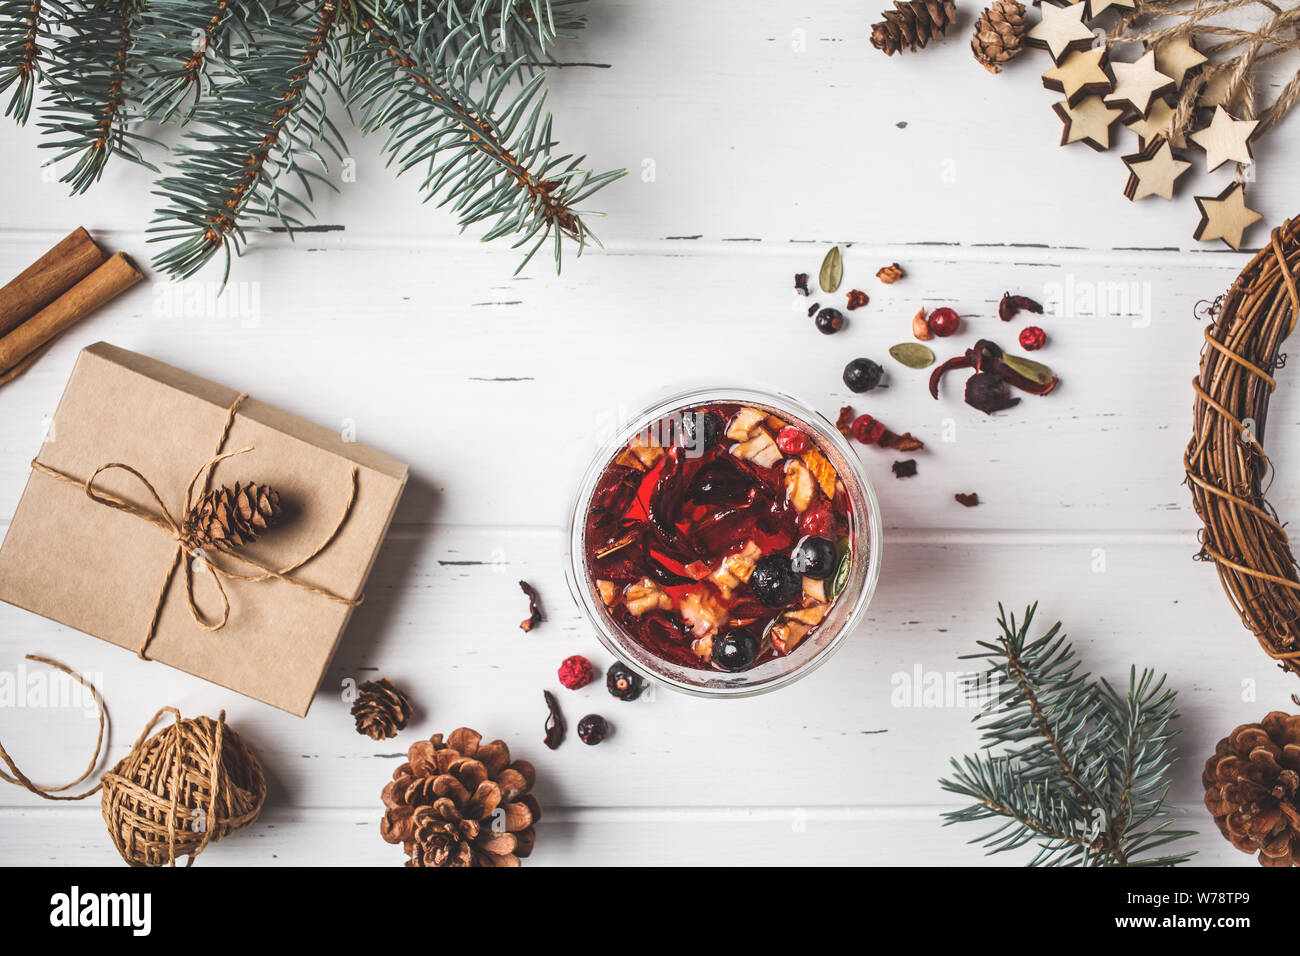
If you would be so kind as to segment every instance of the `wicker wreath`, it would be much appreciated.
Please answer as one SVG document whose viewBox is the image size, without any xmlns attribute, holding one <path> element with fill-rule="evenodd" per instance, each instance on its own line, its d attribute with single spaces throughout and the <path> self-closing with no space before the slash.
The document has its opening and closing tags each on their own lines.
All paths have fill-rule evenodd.
<svg viewBox="0 0 1300 956">
<path fill-rule="evenodd" d="M 1288 221 L 1273 231 L 1270 243 L 1251 260 L 1226 293 L 1207 310 L 1212 321 L 1204 332 L 1206 343 L 1195 384 L 1194 433 L 1185 456 L 1185 468 L 1196 512 L 1205 526 L 1198 536 L 1201 548 L 1196 558 L 1215 562 L 1224 589 L 1245 626 L 1254 633 L 1263 649 L 1283 668 L 1300 676 L 1300 571 L 1285 529 L 1266 497 L 1273 470 L 1262 445 L 1270 397 L 1277 384 L 1273 374 L 1286 363 L 1279 347 L 1295 327 L 1300 311 L 1297 277 L 1300 273 L 1300 218 Z"/>
</svg>

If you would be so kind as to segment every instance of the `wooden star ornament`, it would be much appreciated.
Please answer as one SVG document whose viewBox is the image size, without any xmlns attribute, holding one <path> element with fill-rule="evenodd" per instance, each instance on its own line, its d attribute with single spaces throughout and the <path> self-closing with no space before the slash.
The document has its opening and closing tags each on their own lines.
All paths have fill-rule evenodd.
<svg viewBox="0 0 1300 956">
<path fill-rule="evenodd" d="M 1062 147 L 1079 141 L 1098 151 L 1109 150 L 1111 129 L 1123 114 L 1122 110 L 1107 107 L 1100 96 L 1092 95 L 1082 100 L 1074 107 L 1065 102 L 1053 104 L 1053 108 L 1064 124 L 1061 142 Z"/>
<path fill-rule="evenodd" d="M 1055 63 L 1060 64 L 1069 52 L 1091 48 L 1096 38 L 1083 21 L 1086 4 L 1076 3 L 1069 6 L 1062 7 L 1043 5 L 1041 9 L 1041 20 L 1026 35 L 1026 45 L 1047 50 Z"/>
<path fill-rule="evenodd" d="M 1133 110 L 1143 117 L 1148 115 L 1155 99 L 1175 89 L 1173 80 L 1155 67 L 1155 51 L 1149 51 L 1132 64 L 1112 60 L 1111 68 L 1114 79 L 1114 90 L 1104 98 L 1107 104 Z"/>
<path fill-rule="evenodd" d="M 1158 70 L 1172 79 L 1176 88 L 1181 89 L 1188 73 L 1208 61 L 1207 57 L 1196 49 L 1189 37 L 1170 38 L 1156 44 L 1153 49 L 1155 54 L 1155 65 Z"/>
<path fill-rule="evenodd" d="M 1190 134 L 1189 139 L 1206 151 L 1206 172 L 1212 171 L 1229 160 L 1247 165 L 1253 161 L 1249 140 L 1259 122 L 1237 120 L 1222 106 L 1216 106 L 1211 123 L 1206 127 Z"/>
<path fill-rule="evenodd" d="M 1119 9 L 1130 10 L 1136 9 L 1136 0 L 1086 0 L 1088 6 L 1087 19 L 1091 20 L 1096 18 L 1111 7 Z"/>
<path fill-rule="evenodd" d="M 1089 95 L 1109 93 L 1112 88 L 1111 78 L 1104 68 L 1106 60 L 1106 49 L 1100 47 L 1082 51 L 1071 51 L 1059 65 L 1055 65 L 1041 76 L 1046 89 L 1065 94 L 1067 104 L 1076 105 Z"/>
<path fill-rule="evenodd" d="M 1246 229 L 1263 217 L 1260 213 L 1246 206 L 1244 184 L 1233 182 L 1217 197 L 1194 197 L 1201 214 L 1201 219 L 1194 233 L 1194 238 L 1200 241 L 1220 239 L 1236 251 L 1240 249 Z"/>
<path fill-rule="evenodd" d="M 1141 147 L 1144 148 L 1157 136 L 1167 139 L 1174 148 L 1183 149 L 1187 147 L 1185 134 L 1181 132 L 1173 135 L 1172 130 L 1175 108 L 1162 99 L 1152 104 L 1151 111 L 1147 117 L 1138 117 L 1126 124 L 1128 128 L 1138 135 Z"/>
<path fill-rule="evenodd" d="M 1124 192 L 1127 198 L 1133 201 L 1155 195 L 1170 201 L 1173 197 L 1174 186 L 1178 178 L 1190 168 L 1193 163 L 1177 159 L 1169 143 L 1161 137 L 1156 137 L 1143 149 L 1135 154 L 1124 156 L 1123 161 L 1131 172 Z"/>
</svg>

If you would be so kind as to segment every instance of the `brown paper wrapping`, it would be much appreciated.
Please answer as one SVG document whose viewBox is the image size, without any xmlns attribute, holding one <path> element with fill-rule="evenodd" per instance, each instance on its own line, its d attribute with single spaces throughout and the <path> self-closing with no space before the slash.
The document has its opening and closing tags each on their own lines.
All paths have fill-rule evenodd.
<svg viewBox="0 0 1300 956">
<path fill-rule="evenodd" d="M 357 470 L 357 496 L 345 523 L 326 550 L 291 576 L 349 599 L 359 598 L 406 481 L 407 467 L 395 459 L 261 402 L 253 395 L 240 403 L 224 447 L 228 452 L 251 445 L 254 451 L 218 463 L 211 486 L 254 480 L 276 488 L 288 512 L 287 520 L 245 549 L 250 556 L 271 566 L 288 566 L 314 550 L 337 525 Z M 0 551 L 0 599 L 136 652 L 145 638 L 176 550 L 176 540 L 146 520 L 93 502 L 80 487 L 33 470 Z M 105 462 L 126 462 L 148 478 L 174 515 L 182 509 L 186 487 L 196 470 L 214 454 L 237 392 L 101 341 L 81 352 L 37 459 L 43 466 L 84 480 Z M 226 627 L 209 632 L 197 626 L 188 605 L 184 575 L 177 573 L 166 589 L 148 657 L 304 717 L 352 612 L 351 607 L 282 581 L 224 582 L 232 610 Z M 95 486 L 146 510 L 157 511 L 145 488 L 119 470 L 103 473 Z M 198 573 L 193 591 L 201 610 L 210 618 L 220 617 L 220 600 L 208 573 Z"/>
</svg>

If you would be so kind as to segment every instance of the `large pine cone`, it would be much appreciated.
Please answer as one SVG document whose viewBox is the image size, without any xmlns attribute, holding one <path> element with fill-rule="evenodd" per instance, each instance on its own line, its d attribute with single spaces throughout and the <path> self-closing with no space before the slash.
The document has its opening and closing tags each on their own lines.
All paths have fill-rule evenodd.
<svg viewBox="0 0 1300 956">
<path fill-rule="evenodd" d="M 361 684 L 350 712 L 355 719 L 357 732 L 377 741 L 396 736 L 397 732 L 406 727 L 413 709 L 409 699 L 387 677 L 376 681 L 368 681 Z"/>
<path fill-rule="evenodd" d="M 1272 867 L 1300 866 L 1300 715 L 1289 716 L 1281 712 L 1271 712 L 1259 723 L 1241 725 L 1219 743 L 1204 769 L 1205 802 L 1223 835 L 1238 849 L 1251 853 L 1258 851 L 1259 864 Z"/>
<path fill-rule="evenodd" d="M 894 10 L 887 10 L 882 13 L 883 21 L 872 25 L 871 44 L 888 55 L 905 50 L 913 51 L 926 46 L 933 37 L 943 35 L 956 17 L 955 0 L 894 0 Z"/>
<path fill-rule="evenodd" d="M 200 547 L 213 547 L 229 550 L 251 541 L 278 521 L 282 514 L 278 493 L 269 487 L 250 482 L 246 485 L 225 486 L 209 491 L 186 515 L 183 532 Z"/>
<path fill-rule="evenodd" d="M 1017 0 L 995 0 L 991 7 L 985 9 L 977 21 L 971 44 L 975 59 L 990 72 L 996 74 L 1001 72 L 1001 65 L 1015 57 L 1022 50 L 1022 40 L 1026 31 L 1025 18 L 1025 6 Z"/>
<path fill-rule="evenodd" d="M 530 792 L 535 780 L 535 768 L 525 760 L 512 761 L 507 745 L 498 739 L 483 745 L 480 733 L 463 727 L 452 732 L 445 741 L 440 733 L 409 747 L 408 762 L 399 766 L 383 792 L 385 811 L 380 834 L 387 843 L 402 843 L 409 856 L 408 867 L 519 866 L 519 858 L 530 855 L 535 841 L 534 825 L 541 817 L 541 807 Z"/>
</svg>

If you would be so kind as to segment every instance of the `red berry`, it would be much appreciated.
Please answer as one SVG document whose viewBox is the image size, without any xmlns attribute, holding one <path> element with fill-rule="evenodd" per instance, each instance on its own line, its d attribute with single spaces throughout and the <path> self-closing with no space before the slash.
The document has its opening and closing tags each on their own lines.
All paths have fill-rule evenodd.
<svg viewBox="0 0 1300 956">
<path fill-rule="evenodd" d="M 885 425 L 868 415 L 861 415 L 854 420 L 851 426 L 851 431 L 854 438 L 861 443 L 868 445 L 876 444 L 885 433 Z"/>
<path fill-rule="evenodd" d="M 561 683 L 568 689 L 578 689 L 590 683 L 593 677 L 593 667 L 589 660 L 580 655 L 574 655 L 565 659 L 561 664 L 558 670 L 558 676 Z"/>
<path fill-rule="evenodd" d="M 777 434 L 777 445 L 784 454 L 800 454 L 808 448 L 809 442 L 807 435 L 795 426 L 785 426 Z"/>
<path fill-rule="evenodd" d="M 932 311 L 928 316 L 927 325 L 934 336 L 945 337 L 953 335 L 960 329 L 960 318 L 954 309 L 942 307 Z"/>
<path fill-rule="evenodd" d="M 834 522 L 834 517 L 829 504 L 823 503 L 804 512 L 799 519 L 799 526 L 802 533 L 806 535 L 823 537 L 829 534 Z"/>
<path fill-rule="evenodd" d="M 1043 329 L 1037 326 L 1027 326 L 1019 333 L 1019 340 L 1021 347 L 1028 351 L 1034 351 L 1043 347 L 1046 343 L 1046 335 Z"/>
</svg>

